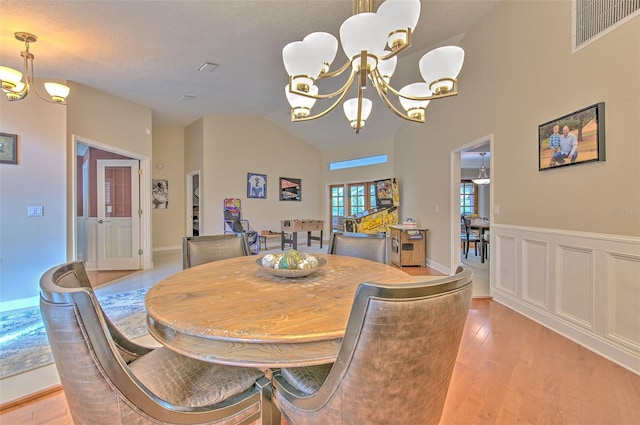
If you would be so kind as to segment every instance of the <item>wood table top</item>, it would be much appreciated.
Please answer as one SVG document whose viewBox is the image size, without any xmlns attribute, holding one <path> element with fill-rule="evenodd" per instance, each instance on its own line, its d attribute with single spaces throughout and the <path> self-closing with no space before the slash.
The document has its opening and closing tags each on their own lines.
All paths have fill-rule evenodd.
<svg viewBox="0 0 640 425">
<path fill-rule="evenodd" d="M 181 271 L 159 282 L 150 289 L 145 299 L 148 326 L 151 334 L 163 344 L 176 351 L 195 358 L 218 363 L 262 367 L 288 367 L 328 363 L 335 360 L 346 326 L 357 286 L 363 282 L 399 283 L 412 282 L 413 278 L 402 270 L 388 265 L 352 257 L 322 254 L 317 256 L 326 259 L 326 264 L 312 275 L 295 279 L 276 277 L 263 270 L 256 262 L 257 256 L 240 257 L 209 263 Z"/>
</svg>

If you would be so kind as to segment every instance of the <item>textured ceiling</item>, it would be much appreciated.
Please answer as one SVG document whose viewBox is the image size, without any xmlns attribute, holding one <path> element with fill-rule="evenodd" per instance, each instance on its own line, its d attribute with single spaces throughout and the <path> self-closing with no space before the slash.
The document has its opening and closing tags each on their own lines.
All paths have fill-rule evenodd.
<svg viewBox="0 0 640 425">
<path fill-rule="evenodd" d="M 15 31 L 32 32 L 39 40 L 30 47 L 35 59 L 35 78 L 56 78 L 74 81 L 152 108 L 155 123 L 173 126 L 185 126 L 206 115 L 262 116 L 321 149 L 329 149 L 345 144 L 356 144 L 393 135 L 404 121 L 394 115 L 374 99 L 374 109 L 366 127 L 356 136 L 339 109 L 318 120 L 302 123 L 289 123 L 289 108 L 283 93 L 287 80 L 281 57 L 281 49 L 289 42 L 301 39 L 310 32 L 325 31 L 338 36 L 340 24 L 351 14 L 351 0 L 171 1 L 0 1 L 0 64 L 22 69 L 20 53 L 24 46 L 12 36 Z M 421 56 L 432 48 L 456 42 L 470 26 L 495 6 L 498 0 L 430 1 L 423 0 L 421 16 L 411 49 L 400 57 L 397 71 L 392 82 L 396 89 L 419 79 L 417 64 Z M 213 73 L 197 72 L 205 60 L 219 64 Z M 339 50 L 334 66 L 343 64 L 347 57 Z M 185 95 L 196 97 L 188 102 L 178 100 Z"/>
</svg>

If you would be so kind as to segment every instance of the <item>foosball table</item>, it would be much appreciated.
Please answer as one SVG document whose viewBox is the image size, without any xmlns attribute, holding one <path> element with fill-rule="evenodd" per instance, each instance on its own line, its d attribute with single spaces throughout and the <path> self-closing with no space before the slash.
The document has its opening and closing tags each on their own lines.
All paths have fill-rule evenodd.
<svg viewBox="0 0 640 425">
<path fill-rule="evenodd" d="M 285 247 L 285 243 L 290 243 L 293 249 L 297 249 L 297 233 L 307 231 L 307 246 L 311 246 L 311 241 L 316 240 L 320 242 L 320 248 L 322 248 L 322 243 L 324 222 L 323 220 L 303 219 L 296 219 L 292 220 L 281 220 L 281 248 L 283 251 Z M 319 232 L 321 236 L 313 236 L 311 232 Z"/>
</svg>

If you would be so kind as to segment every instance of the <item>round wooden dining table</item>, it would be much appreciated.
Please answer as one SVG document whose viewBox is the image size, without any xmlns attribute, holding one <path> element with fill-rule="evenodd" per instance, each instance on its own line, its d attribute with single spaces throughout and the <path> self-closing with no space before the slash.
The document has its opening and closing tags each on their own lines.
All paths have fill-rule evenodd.
<svg viewBox="0 0 640 425">
<path fill-rule="evenodd" d="M 399 268 L 359 258 L 326 254 L 317 256 L 326 259 L 326 264 L 310 276 L 295 278 L 284 278 L 271 275 L 256 263 L 257 256 L 247 256 L 212 262 L 183 270 L 155 284 L 146 295 L 147 324 L 151 335 L 168 348 L 190 357 L 221 364 L 261 367 L 294 367 L 330 363 L 335 360 L 345 331 L 356 289 L 361 282 L 398 283 L 414 282 L 413 278 Z"/>
</svg>

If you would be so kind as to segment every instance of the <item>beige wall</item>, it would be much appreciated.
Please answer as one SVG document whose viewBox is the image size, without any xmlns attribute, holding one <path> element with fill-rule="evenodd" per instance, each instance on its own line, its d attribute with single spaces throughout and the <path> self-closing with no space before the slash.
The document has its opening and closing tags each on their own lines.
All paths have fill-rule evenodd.
<svg viewBox="0 0 640 425">
<path fill-rule="evenodd" d="M 258 117 L 205 117 L 203 128 L 203 164 L 201 178 L 201 217 L 204 213 L 203 234 L 215 234 L 224 232 L 222 211 L 224 198 L 241 198 L 243 217 L 249 220 L 252 227 L 257 231 L 268 230 L 280 231 L 280 220 L 300 218 L 305 219 L 317 219 L 322 217 L 322 187 L 321 152 L 265 119 Z M 284 202 L 279 200 L 279 177 L 301 178 L 302 182 L 302 202 Z M 247 176 L 248 172 L 267 175 L 267 199 L 247 198 Z"/>
<path fill-rule="evenodd" d="M 185 191 L 186 187 L 184 167 L 185 158 L 184 128 L 168 127 L 153 127 L 153 160 L 151 166 L 152 178 L 168 180 L 169 203 L 167 209 L 152 209 L 152 244 L 154 248 L 175 248 L 180 246 L 181 238 L 185 235 L 186 211 L 186 204 Z"/>
<path fill-rule="evenodd" d="M 65 261 L 66 223 L 65 197 L 66 193 L 66 171 L 65 167 L 66 143 L 66 121 L 67 110 L 64 106 L 56 105 L 42 101 L 35 93 L 30 93 L 23 101 L 9 103 L 4 97 L 0 101 L 0 132 L 18 135 L 18 164 L 0 164 L 0 304 L 10 300 L 37 296 L 39 278 L 44 271 L 58 263 Z M 30 205 L 43 207 L 43 217 L 27 217 L 27 209 Z"/>
<path fill-rule="evenodd" d="M 640 236 L 640 145 L 637 134 L 637 124 L 640 119 L 640 19 L 636 18 L 576 53 L 571 55 L 571 3 L 567 1 L 547 2 L 510 1 L 502 3 L 464 36 L 461 46 L 466 50 L 465 64 L 459 78 L 460 96 L 430 103 L 427 126 L 404 125 L 395 140 L 395 171 L 401 182 L 401 208 L 416 211 L 420 222 L 431 228 L 429 253 L 438 264 L 450 264 L 450 249 L 441 249 L 451 245 L 451 206 L 450 163 L 451 151 L 489 134 L 494 134 L 491 175 L 494 207 L 500 205 L 500 214 L 493 216 L 494 223 L 620 235 Z M 586 164 L 539 172 L 537 162 L 537 125 L 598 102 L 606 102 L 606 162 Z"/>
<path fill-rule="evenodd" d="M 143 213 L 151 209 L 150 191 L 151 175 L 148 168 L 152 152 L 152 122 L 151 109 L 77 83 L 69 82 L 71 93 L 67 101 L 67 156 L 66 160 L 67 176 L 67 194 L 67 258 L 73 258 L 75 216 L 73 212 L 74 198 L 74 184 L 75 178 L 73 171 L 75 149 L 73 145 L 76 140 L 106 150 L 110 150 L 140 160 L 142 169 L 140 202 Z M 141 247 L 144 253 L 143 267 L 151 267 L 151 230 L 150 223 L 142 222 Z"/>
</svg>

